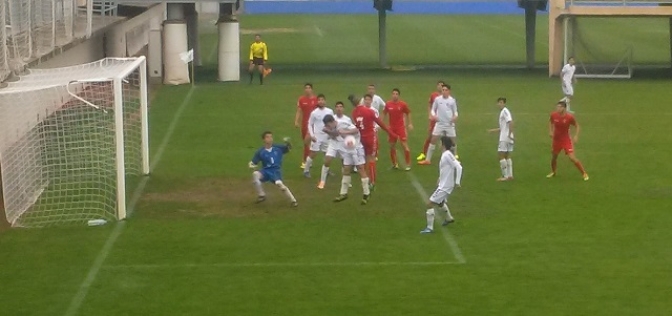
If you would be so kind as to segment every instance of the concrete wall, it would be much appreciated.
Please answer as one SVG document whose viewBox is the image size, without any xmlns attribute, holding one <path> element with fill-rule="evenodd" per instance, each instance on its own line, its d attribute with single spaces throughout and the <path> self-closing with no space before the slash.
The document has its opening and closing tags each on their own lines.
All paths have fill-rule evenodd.
<svg viewBox="0 0 672 316">
<path fill-rule="evenodd" d="M 98 34 L 90 39 L 75 46 L 59 55 L 56 56 L 32 67 L 33 68 L 53 68 L 71 66 L 79 64 L 87 63 L 104 58 L 105 57 L 104 48 L 104 39 L 103 34 Z"/>
</svg>

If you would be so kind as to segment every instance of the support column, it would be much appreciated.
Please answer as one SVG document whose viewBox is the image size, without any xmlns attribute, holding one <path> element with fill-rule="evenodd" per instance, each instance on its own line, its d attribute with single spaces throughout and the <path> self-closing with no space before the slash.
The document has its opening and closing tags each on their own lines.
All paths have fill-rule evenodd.
<svg viewBox="0 0 672 316">
<path fill-rule="evenodd" d="M 388 68 L 387 62 L 386 39 L 386 9 L 378 9 L 379 34 L 379 61 L 381 68 Z"/>
<path fill-rule="evenodd" d="M 526 63 L 528 69 L 533 69 L 535 64 L 535 44 L 536 26 L 537 6 L 537 2 L 531 1 L 527 1 L 525 8 L 525 16 L 526 38 Z"/>
<path fill-rule="evenodd" d="M 162 38 L 161 35 L 162 34 L 161 21 L 163 19 L 156 17 L 158 18 L 152 18 L 150 22 L 150 27 L 148 47 L 148 73 L 150 78 L 162 78 L 163 74 Z"/>
<path fill-rule="evenodd" d="M 217 23 L 218 27 L 218 81 L 240 81 L 241 64 L 240 57 L 240 40 L 239 23 L 234 13 L 234 8 L 232 4 L 220 3 L 220 15 Z"/>
<path fill-rule="evenodd" d="M 187 27 L 185 19 L 184 5 L 176 3 L 167 3 L 167 19 L 164 24 L 164 35 L 163 39 L 164 49 L 164 84 L 178 85 L 190 83 L 189 66 L 180 59 L 180 54 L 188 51 L 188 44 Z"/>
<path fill-rule="evenodd" d="M 669 31 L 670 49 L 670 59 L 671 71 L 672 69 L 672 17 L 670 17 L 669 20 Z"/>
<path fill-rule="evenodd" d="M 560 17 L 565 9 L 565 0 L 549 0 L 549 12 L 548 16 L 549 26 L 549 77 L 560 75 L 562 65 L 563 41 L 563 22 Z"/>
<path fill-rule="evenodd" d="M 189 48 L 194 50 L 194 62 L 196 66 L 201 66 L 202 62 L 201 58 L 198 31 L 198 13 L 196 10 L 196 3 L 189 3 L 185 5 L 185 18 L 187 23 L 188 43 Z"/>
</svg>

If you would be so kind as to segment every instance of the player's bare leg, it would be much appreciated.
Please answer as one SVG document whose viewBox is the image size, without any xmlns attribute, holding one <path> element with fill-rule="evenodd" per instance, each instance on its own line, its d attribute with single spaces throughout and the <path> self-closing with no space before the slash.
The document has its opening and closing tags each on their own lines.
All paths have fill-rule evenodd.
<svg viewBox="0 0 672 316">
<path fill-rule="evenodd" d="M 418 162 L 419 165 L 431 165 L 431 159 L 434 152 L 436 148 L 436 143 L 438 142 L 439 136 L 435 135 L 432 135 L 432 138 L 429 146 L 428 147 L 425 160 Z"/>
<path fill-rule="evenodd" d="M 589 179 L 589 177 L 582 164 L 578 159 L 573 152 L 568 154 L 569 159 L 570 159 L 581 173 L 584 180 L 584 181 L 588 181 Z"/>
<path fill-rule="evenodd" d="M 430 128 L 429 132 L 423 146 L 423 150 L 420 154 L 416 159 L 418 161 L 424 161 L 426 158 L 426 154 L 428 150 L 428 148 L 432 142 L 432 130 L 434 130 Z M 430 122 L 430 126 L 431 128 L 431 124 Z"/>
<path fill-rule="evenodd" d="M 288 197 L 291 202 L 291 205 L 294 207 L 298 206 L 298 204 L 290 189 L 285 185 L 284 184 L 281 180 L 277 180 L 275 183 L 276 186 Z"/>
<path fill-rule="evenodd" d="M 261 86 L 262 84 L 263 86 L 264 72 L 264 65 L 258 65 L 259 80 Z"/>
<path fill-rule="evenodd" d="M 404 157 L 406 165 L 407 166 L 403 169 L 408 172 L 411 168 L 411 162 L 410 149 L 407 141 L 401 141 L 401 144 L 404 150 Z"/>
<path fill-rule="evenodd" d="M 427 225 L 425 229 L 420 232 L 423 234 L 432 233 L 434 229 L 434 225 L 435 217 L 437 213 L 445 212 L 446 216 L 441 226 L 446 226 L 449 224 L 454 222 L 454 219 L 451 214 L 446 203 L 444 202 L 440 204 L 436 204 L 432 201 L 428 201 L 428 208 L 426 211 L 426 217 Z"/>
<path fill-rule="evenodd" d="M 358 172 L 360 176 L 361 180 L 363 193 L 363 197 L 361 203 L 362 205 L 366 205 L 368 202 L 369 197 L 371 192 L 369 179 L 369 175 L 367 174 L 366 169 L 364 165 L 360 165 L 359 167 L 358 165 Z"/>
<path fill-rule="evenodd" d="M 313 161 L 315 158 L 317 154 L 317 152 L 311 151 L 309 155 L 306 159 L 306 160 L 303 173 L 304 177 L 309 178 L 311 177 L 310 172 L 310 168 L 312 167 Z"/>
<path fill-rule="evenodd" d="M 371 191 L 373 191 L 375 186 L 376 174 L 376 157 L 373 155 L 369 155 L 367 156 L 366 157 L 366 165 L 358 166 L 357 166 L 359 173 L 360 171 L 360 175 L 362 174 L 361 169 L 361 168 L 365 167 L 364 168 L 368 166 L 368 170 L 364 170 L 364 174 L 368 174 L 368 178 L 367 179 L 370 192 Z"/>
<path fill-rule="evenodd" d="M 303 155 L 303 159 L 300 167 L 301 169 L 305 169 L 305 164 L 306 160 L 310 154 L 310 143 L 311 141 L 309 135 L 305 135 L 303 139 L 304 145 Z"/>
<path fill-rule="evenodd" d="M 250 63 L 248 70 L 250 78 L 249 83 L 252 84 L 254 73 L 255 66 L 253 62 L 251 60 Z"/>
<path fill-rule="evenodd" d="M 263 178 L 262 174 L 258 171 L 254 171 L 252 174 L 252 182 L 253 184 L 258 197 L 256 203 L 260 203 L 266 200 L 266 195 L 263 189 L 261 181 Z"/>
<path fill-rule="evenodd" d="M 396 141 L 392 142 L 390 142 L 390 156 L 392 164 L 392 169 L 399 169 L 399 167 L 397 159 L 397 150 Z"/>
<path fill-rule="evenodd" d="M 554 177 L 556 175 L 557 163 L 558 153 L 554 153 L 552 154 L 551 165 L 551 169 L 552 169 L 551 173 L 548 174 L 547 177 L 548 178 Z"/>
</svg>

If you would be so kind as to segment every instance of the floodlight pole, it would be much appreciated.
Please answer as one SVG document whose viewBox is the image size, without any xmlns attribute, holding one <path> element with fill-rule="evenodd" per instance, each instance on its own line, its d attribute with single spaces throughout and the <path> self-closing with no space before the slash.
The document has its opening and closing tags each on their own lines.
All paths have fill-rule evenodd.
<svg viewBox="0 0 672 316">
<path fill-rule="evenodd" d="M 672 17 L 670 17 L 669 20 L 669 32 L 670 50 L 670 56 L 671 70 L 672 68 Z"/>
<path fill-rule="evenodd" d="M 537 1 L 527 1 L 525 7 L 525 17 L 526 39 L 526 64 L 528 69 L 533 69 L 535 64 L 535 41 L 537 9 Z"/>
<path fill-rule="evenodd" d="M 379 61 L 381 68 L 387 68 L 387 63 L 386 40 L 386 10 L 383 8 L 378 8 L 379 36 Z"/>
</svg>

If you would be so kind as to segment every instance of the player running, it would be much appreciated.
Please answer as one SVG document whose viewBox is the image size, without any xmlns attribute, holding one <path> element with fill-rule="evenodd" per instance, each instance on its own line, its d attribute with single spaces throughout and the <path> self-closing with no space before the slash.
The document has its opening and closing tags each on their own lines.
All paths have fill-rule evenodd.
<svg viewBox="0 0 672 316">
<path fill-rule="evenodd" d="M 444 84 L 442 87 L 442 95 L 436 98 L 434 101 L 430 115 L 430 119 L 433 118 L 436 122 L 436 123 L 432 132 L 432 139 L 427 151 L 425 159 L 417 163 L 421 165 L 430 165 L 432 155 L 435 149 L 436 144 L 440 137 L 445 136 L 450 137 L 453 145 L 454 146 L 450 149 L 457 159 L 458 157 L 457 153 L 456 134 L 456 129 L 455 124 L 458 118 L 457 105 L 456 100 L 451 95 L 451 89 L 450 85 Z"/>
<path fill-rule="evenodd" d="M 273 144 L 273 136 L 271 131 L 265 131 L 262 135 L 264 146 L 257 150 L 252 159 L 247 166 L 252 169 L 256 169 L 258 164 L 261 163 L 262 169 L 253 171 L 253 184 L 258 195 L 257 204 L 266 200 L 266 195 L 262 186 L 262 182 L 270 182 L 275 184 L 290 200 L 293 207 L 299 206 L 290 189 L 283 183 L 281 171 L 283 158 L 283 155 L 290 151 L 291 145 L 288 139 L 284 139 L 285 144 Z"/>
<path fill-rule="evenodd" d="M 421 161 L 425 160 L 427 151 L 432 139 L 432 133 L 436 122 L 433 118 L 431 114 L 432 108 L 434 101 L 437 97 L 441 95 L 443 85 L 446 84 L 442 81 L 438 81 L 436 88 L 437 90 L 431 93 L 429 100 L 429 105 L 428 109 L 429 117 L 429 125 L 428 134 L 423 146 L 423 151 L 417 156 L 416 160 Z"/>
<path fill-rule="evenodd" d="M 570 57 L 567 64 L 563 66 L 561 73 L 562 87 L 564 97 L 561 101 L 566 102 L 567 106 L 567 112 L 573 113 L 570 109 L 570 103 L 574 93 L 573 84 L 576 83 L 575 73 L 576 69 L 574 57 Z"/>
<path fill-rule="evenodd" d="M 328 146 L 327 148 L 323 165 L 321 172 L 320 181 L 318 184 L 318 189 L 324 189 L 329 171 L 331 161 L 335 158 L 344 159 L 340 154 L 343 140 L 343 137 L 338 132 L 337 126 L 347 126 L 352 125 L 352 121 L 348 116 L 344 114 L 344 106 L 343 102 L 339 101 L 335 105 L 335 114 L 333 117 L 336 122 L 336 126 L 330 127 L 325 124 L 325 131 L 329 137 Z"/>
<path fill-rule="evenodd" d="M 366 205 L 370 196 L 369 179 L 365 166 L 366 161 L 365 157 L 364 148 L 361 142 L 360 132 L 356 126 L 343 120 L 338 122 L 331 114 L 324 117 L 325 127 L 329 130 L 336 130 L 339 136 L 339 154 L 343 159 L 343 165 L 344 165 L 340 192 L 339 196 L 334 199 L 334 202 L 340 202 L 348 199 L 348 192 L 351 185 L 351 175 L 353 167 L 357 166 L 360 176 L 362 185 L 363 195 L 361 202 L 362 205 Z M 355 143 L 350 146 L 346 145 L 344 137 L 351 135 L 355 137 Z"/>
<path fill-rule="evenodd" d="M 305 162 L 310 152 L 310 139 L 308 129 L 308 122 L 311 114 L 317 107 L 317 99 L 313 92 L 313 85 L 307 82 L 304 86 L 304 94 L 298 98 L 294 124 L 296 128 L 301 128 L 301 138 L 304 144 L 303 149 L 303 154 L 301 166 L 301 170 L 305 168 Z"/>
<path fill-rule="evenodd" d="M 377 144 L 375 126 L 376 123 L 391 136 L 398 136 L 385 125 L 371 108 L 372 96 L 368 94 L 364 96 L 365 104 L 363 105 L 357 105 L 353 111 L 351 117 L 355 125 L 360 132 L 361 142 L 365 152 L 368 171 L 367 173 L 370 178 L 370 186 L 373 190 L 375 186 L 376 174 L 376 161 L 375 154 L 377 151 Z M 349 96 L 349 100 L 355 104 L 354 100 L 354 96 Z"/>
<path fill-rule="evenodd" d="M 426 212 L 427 227 L 419 233 L 424 234 L 432 233 L 433 231 L 435 214 L 443 210 L 446 212 L 446 217 L 442 225 L 446 226 L 454 221 L 447 204 L 447 199 L 455 187 L 461 187 L 462 166 L 450 150 L 454 145 L 449 137 L 442 136 L 440 140 L 441 141 L 443 153 L 442 153 L 439 165 L 439 176 L 437 188 L 430 197 L 428 203 L 429 208 Z"/>
<path fill-rule="evenodd" d="M 407 137 L 406 124 L 409 130 L 413 129 L 411 118 L 411 113 L 407 103 L 399 99 L 400 95 L 400 90 L 395 87 L 392 91 L 392 99 L 386 103 L 383 112 L 383 117 L 382 121 L 385 121 L 385 117 L 389 114 L 389 119 L 388 123 L 391 129 L 398 137 L 389 137 L 390 149 L 390 155 L 392 163 L 394 169 L 400 169 L 397 160 L 397 150 L 396 146 L 398 140 L 404 148 L 404 154 L 406 166 L 404 170 L 409 171 L 411 162 L 410 150 L 407 141 Z"/>
<path fill-rule="evenodd" d="M 514 146 L 513 121 L 512 116 L 506 105 L 506 98 L 501 97 L 496 101 L 501 110 L 499 116 L 499 128 L 487 130 L 490 132 L 499 132 L 499 142 L 498 149 L 500 166 L 502 174 L 502 177 L 498 178 L 497 181 L 507 181 L 513 179 L 513 174 L 511 154 Z"/>
<path fill-rule="evenodd" d="M 328 145 L 328 135 L 324 131 L 323 118 L 327 115 L 333 115 L 333 110 L 326 107 L 326 97 L 322 94 L 317 95 L 317 107 L 311 114 L 308 123 L 308 130 L 311 142 L 310 145 L 310 153 L 306 160 L 303 173 L 305 177 L 310 178 L 310 169 L 315 158 L 318 152 L 326 152 Z"/>
<path fill-rule="evenodd" d="M 582 174 L 584 181 L 588 181 L 589 177 L 581 163 L 574 154 L 573 143 L 578 142 L 580 127 L 573 115 L 567 112 L 567 104 L 563 101 L 559 101 L 556 106 L 556 111 L 550 115 L 549 126 L 549 136 L 553 139 L 552 152 L 552 158 L 551 162 L 552 172 L 546 176 L 550 179 L 556 175 L 557 159 L 559 153 L 564 150 L 565 153 Z M 572 139 L 569 132 L 570 126 L 575 126 L 575 134 L 573 140 Z"/>
</svg>

